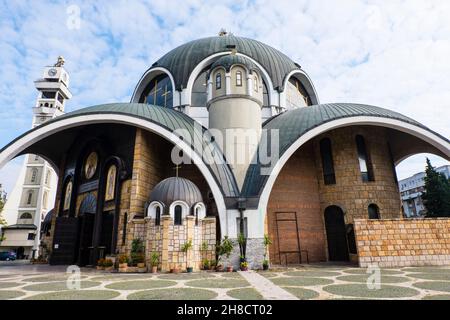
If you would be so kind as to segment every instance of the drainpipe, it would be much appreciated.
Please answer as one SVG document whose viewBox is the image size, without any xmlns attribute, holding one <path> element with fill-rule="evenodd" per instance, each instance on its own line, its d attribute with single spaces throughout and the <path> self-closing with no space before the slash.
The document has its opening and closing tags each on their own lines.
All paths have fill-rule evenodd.
<svg viewBox="0 0 450 320">
<path fill-rule="evenodd" d="M 246 198 L 239 198 L 238 201 L 238 208 L 240 216 L 240 224 L 239 229 L 240 227 L 240 234 L 244 235 L 245 236 L 244 223 L 244 212 L 246 209 Z M 243 244 L 242 245 L 242 253 L 245 258 L 246 254 L 246 244 L 247 238 L 245 237 L 245 240 Z"/>
</svg>

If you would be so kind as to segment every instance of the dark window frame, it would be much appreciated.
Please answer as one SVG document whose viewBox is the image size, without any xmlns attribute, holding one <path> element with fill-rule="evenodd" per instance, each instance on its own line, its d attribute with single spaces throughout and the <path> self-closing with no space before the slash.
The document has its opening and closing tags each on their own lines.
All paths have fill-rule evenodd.
<svg viewBox="0 0 450 320">
<path fill-rule="evenodd" d="M 175 205 L 174 210 L 174 225 L 182 225 L 182 217 L 183 209 L 181 205 Z"/>
<path fill-rule="evenodd" d="M 216 90 L 221 89 L 222 77 L 221 72 L 218 72 L 215 77 L 215 86 Z"/>
<path fill-rule="evenodd" d="M 159 206 L 158 205 L 155 209 L 155 226 L 160 226 L 161 220 L 161 207 Z"/>
<path fill-rule="evenodd" d="M 362 179 L 363 182 L 368 182 L 375 181 L 374 177 L 373 168 L 369 154 L 367 150 L 367 146 L 364 137 L 361 135 L 356 135 L 355 140 L 359 165 Z"/>
<path fill-rule="evenodd" d="M 332 153 L 332 146 L 331 139 L 327 138 L 320 139 L 319 145 L 322 163 L 323 179 L 325 185 L 329 185 L 336 184 L 336 179 L 335 174 L 334 163 Z"/>
</svg>

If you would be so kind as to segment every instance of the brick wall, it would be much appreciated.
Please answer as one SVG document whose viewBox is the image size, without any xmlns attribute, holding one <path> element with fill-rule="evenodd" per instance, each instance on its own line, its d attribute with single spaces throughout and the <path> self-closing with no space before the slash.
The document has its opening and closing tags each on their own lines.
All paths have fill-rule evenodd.
<svg viewBox="0 0 450 320">
<path fill-rule="evenodd" d="M 435 219 L 385 219 L 379 220 L 355 219 L 355 232 L 360 266 L 365 267 L 371 263 L 375 263 L 382 267 L 414 266 L 433 265 L 450 265 L 450 219 L 446 218 L 439 218 Z"/>
</svg>

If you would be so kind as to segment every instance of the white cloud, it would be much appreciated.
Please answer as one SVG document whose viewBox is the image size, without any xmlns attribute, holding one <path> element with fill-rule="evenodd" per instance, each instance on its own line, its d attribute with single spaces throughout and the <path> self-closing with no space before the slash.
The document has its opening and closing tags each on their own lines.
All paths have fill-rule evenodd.
<svg viewBox="0 0 450 320">
<path fill-rule="evenodd" d="M 201 37 L 215 35 L 223 27 L 239 35 L 258 39 L 279 49 L 301 65 L 313 80 L 322 102 L 360 102 L 387 107 L 418 120 L 446 137 L 450 136 L 449 110 L 450 106 L 450 61 L 450 2 L 445 0 L 426 1 L 414 0 L 407 1 L 331 0 L 297 1 L 280 0 L 228 1 L 170 0 L 134 1 L 15 1 L 0 0 L 0 59 L 2 66 L 0 77 L 0 146 L 4 145 L 29 128 L 32 114 L 31 109 L 37 96 L 32 81 L 40 76 L 42 67 L 55 61 L 58 55 L 65 56 L 71 77 L 71 87 L 74 97 L 68 104 L 67 111 L 94 104 L 115 101 L 128 101 L 137 82 L 144 71 L 163 54 L 182 43 Z M 67 7 L 74 4 L 81 8 L 81 29 L 72 31 L 67 28 Z M 421 157 L 416 157 L 401 164 L 398 171 L 409 175 L 423 168 Z"/>
</svg>

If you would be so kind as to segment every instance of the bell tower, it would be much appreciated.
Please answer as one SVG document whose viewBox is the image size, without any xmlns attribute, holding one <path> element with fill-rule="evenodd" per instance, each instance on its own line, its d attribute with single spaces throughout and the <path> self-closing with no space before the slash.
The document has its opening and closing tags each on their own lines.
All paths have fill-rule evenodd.
<svg viewBox="0 0 450 320">
<path fill-rule="evenodd" d="M 14 229 L 16 233 L 14 243 L 9 244 L 7 234 L 6 241 L 2 242 L 1 246 L 7 246 L 24 257 L 35 258 L 39 255 L 40 232 L 41 223 L 46 215 L 53 207 L 56 192 L 57 182 L 56 172 L 46 161 L 37 155 L 27 154 L 16 184 L 9 196 L 4 208 L 5 217 L 9 227 Z M 60 56 L 55 64 L 44 68 L 42 77 L 34 82 L 39 94 L 33 109 L 32 129 L 64 113 L 65 103 L 72 95 L 69 90 L 69 75 L 64 67 L 64 58 Z"/>
</svg>

